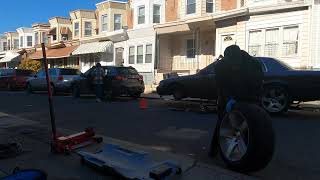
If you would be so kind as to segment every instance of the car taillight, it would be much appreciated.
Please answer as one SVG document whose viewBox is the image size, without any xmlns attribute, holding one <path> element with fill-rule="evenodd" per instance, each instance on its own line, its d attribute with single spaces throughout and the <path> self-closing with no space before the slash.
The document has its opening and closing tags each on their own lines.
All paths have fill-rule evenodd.
<svg viewBox="0 0 320 180">
<path fill-rule="evenodd" d="M 116 75 L 115 80 L 123 81 L 128 79 L 127 78 L 122 76 L 117 76 Z"/>
<path fill-rule="evenodd" d="M 58 81 L 63 81 L 64 80 L 63 76 L 58 76 Z"/>
<path fill-rule="evenodd" d="M 139 81 L 143 81 L 143 76 L 141 75 L 139 75 Z"/>
</svg>

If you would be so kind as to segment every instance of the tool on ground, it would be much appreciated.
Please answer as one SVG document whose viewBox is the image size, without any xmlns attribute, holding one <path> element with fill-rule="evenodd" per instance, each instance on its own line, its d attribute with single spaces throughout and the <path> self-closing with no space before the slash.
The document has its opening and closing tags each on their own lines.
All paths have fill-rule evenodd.
<svg viewBox="0 0 320 180">
<path fill-rule="evenodd" d="M 140 109 L 142 109 L 143 110 L 148 108 L 148 103 L 146 99 L 145 98 L 141 98 L 140 103 Z"/>
<path fill-rule="evenodd" d="M 46 52 L 45 45 L 46 44 L 42 43 L 43 63 L 43 65 L 45 70 L 47 86 L 48 95 L 48 99 L 50 111 L 51 125 L 52 127 L 53 141 L 51 144 L 51 151 L 55 153 L 70 153 L 71 151 L 76 149 L 96 142 L 98 143 L 102 142 L 102 138 L 99 138 L 95 137 L 95 133 L 93 129 L 92 128 L 88 128 L 83 132 L 67 136 L 63 136 L 59 137 L 57 135 L 55 117 L 55 113 L 53 104 L 52 93 L 52 87 L 48 70 L 48 66 L 46 56 Z"/>
<path fill-rule="evenodd" d="M 95 153 L 84 152 L 82 151 L 78 152 L 81 157 L 82 162 L 100 170 L 106 172 L 113 173 L 123 178 L 132 179 L 143 180 L 153 179 L 160 180 L 164 180 L 168 178 L 182 173 L 181 167 L 175 162 L 171 161 L 166 161 L 158 162 L 152 159 L 147 153 L 135 151 L 120 147 L 117 145 L 109 144 L 104 146 L 102 150 Z"/>
</svg>

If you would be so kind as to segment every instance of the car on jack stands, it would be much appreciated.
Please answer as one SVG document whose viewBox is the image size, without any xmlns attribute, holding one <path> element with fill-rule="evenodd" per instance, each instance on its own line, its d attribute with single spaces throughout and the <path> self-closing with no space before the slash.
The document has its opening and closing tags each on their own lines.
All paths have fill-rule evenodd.
<svg viewBox="0 0 320 180">
<path fill-rule="evenodd" d="M 261 105 L 266 111 L 273 114 L 286 112 L 290 106 L 295 101 L 312 101 L 320 99 L 320 71 L 306 70 L 295 70 L 288 65 L 277 59 L 266 57 L 257 57 L 261 64 L 264 72 L 264 78 L 263 95 L 261 99 Z M 166 79 L 160 82 L 159 86 L 157 88 L 158 95 L 173 95 L 176 101 L 185 98 L 197 98 L 213 100 L 217 100 L 217 89 L 215 81 L 215 74 L 214 70 L 216 62 L 211 64 L 194 75 L 184 76 L 174 78 Z"/>
<path fill-rule="evenodd" d="M 139 75 L 136 69 L 132 67 L 116 66 L 101 66 L 105 70 L 104 87 L 104 92 L 107 97 L 112 98 L 123 95 L 127 95 L 135 98 L 139 98 L 142 93 L 144 92 L 145 88 L 143 78 L 143 76 Z M 93 80 L 94 66 L 91 69 L 75 78 L 71 86 L 72 95 L 76 98 L 81 96 L 81 94 L 94 94 L 95 90 L 95 85 L 93 84 Z"/>
</svg>

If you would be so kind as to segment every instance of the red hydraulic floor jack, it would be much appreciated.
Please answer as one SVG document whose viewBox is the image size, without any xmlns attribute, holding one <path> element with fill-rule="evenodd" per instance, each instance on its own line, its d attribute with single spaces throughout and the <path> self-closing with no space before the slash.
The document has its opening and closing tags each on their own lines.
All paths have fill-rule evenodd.
<svg viewBox="0 0 320 180">
<path fill-rule="evenodd" d="M 42 42 L 43 61 L 43 65 L 45 69 L 46 78 L 47 84 L 48 95 L 48 99 L 50 111 L 51 123 L 52 127 L 53 141 L 51 144 L 51 151 L 55 153 L 69 153 L 74 150 L 88 145 L 94 143 L 100 143 L 103 141 L 102 137 L 96 137 L 95 134 L 94 129 L 90 128 L 85 129 L 85 131 L 75 134 L 67 136 L 62 136 L 58 137 L 57 134 L 56 130 L 55 115 L 53 104 L 50 81 L 50 77 L 48 71 L 48 67 L 47 63 L 46 54 L 45 44 L 43 43 Z"/>
</svg>

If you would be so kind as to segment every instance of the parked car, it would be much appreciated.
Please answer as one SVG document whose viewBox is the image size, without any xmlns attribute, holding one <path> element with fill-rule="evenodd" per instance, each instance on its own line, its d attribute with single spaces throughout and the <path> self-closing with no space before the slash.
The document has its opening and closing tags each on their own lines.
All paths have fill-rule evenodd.
<svg viewBox="0 0 320 180">
<path fill-rule="evenodd" d="M 71 88 L 72 83 L 75 77 L 78 77 L 81 73 L 80 71 L 76 69 L 64 68 L 52 68 L 48 70 L 49 72 L 50 78 L 50 82 L 52 94 L 56 94 L 58 92 L 68 92 Z M 47 85 L 45 73 L 44 69 L 38 71 L 34 77 L 31 77 L 27 82 L 27 91 L 31 93 L 34 91 L 47 91 Z"/>
<path fill-rule="evenodd" d="M 289 106 L 295 101 L 311 101 L 320 99 L 320 71 L 302 70 L 295 70 L 288 65 L 277 59 L 265 57 L 258 57 L 258 59 L 261 63 L 264 71 L 264 91 L 263 96 L 261 99 L 261 104 L 269 113 L 279 113 L 287 111 Z M 173 95 L 176 100 L 179 100 L 187 97 L 208 99 L 213 100 L 217 100 L 217 88 L 215 80 L 215 75 L 214 68 L 216 63 L 213 63 L 194 75 L 180 77 L 168 79 L 161 81 L 157 89 L 158 95 Z"/>
<path fill-rule="evenodd" d="M 114 66 L 104 66 L 101 68 L 105 69 L 106 75 L 104 81 L 105 94 L 113 97 L 123 95 L 128 95 L 136 98 L 140 96 L 144 91 L 144 83 L 143 78 L 137 71 L 137 70 L 132 67 Z M 78 97 L 82 94 L 93 94 L 95 91 L 95 87 L 92 81 L 94 68 L 91 69 L 84 73 L 79 76 L 74 82 L 72 86 L 72 93 L 74 97 Z"/>
<path fill-rule="evenodd" d="M 26 87 L 26 84 L 28 77 L 29 79 L 33 72 L 29 70 L 15 69 L 0 69 L 0 88 L 3 89 L 9 90 L 22 89 Z"/>
</svg>

